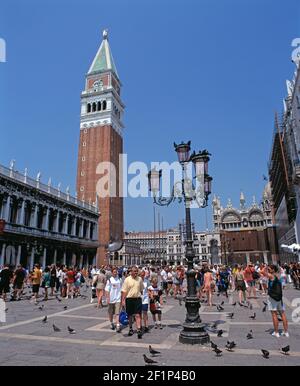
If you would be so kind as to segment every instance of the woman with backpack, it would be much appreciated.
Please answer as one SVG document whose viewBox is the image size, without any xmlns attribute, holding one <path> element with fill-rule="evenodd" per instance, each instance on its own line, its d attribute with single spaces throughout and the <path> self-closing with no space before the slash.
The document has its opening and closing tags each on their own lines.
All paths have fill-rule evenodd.
<svg viewBox="0 0 300 386">
<path fill-rule="evenodd" d="M 280 280 L 280 273 L 278 267 L 275 265 L 270 265 L 266 274 L 269 280 L 268 283 L 268 307 L 269 311 L 271 311 L 274 329 L 272 336 L 279 338 L 280 337 L 279 332 L 279 328 L 278 313 L 281 315 L 283 323 L 284 331 L 281 336 L 289 337 L 288 328 L 288 323 L 285 312 L 285 308 L 283 303 L 282 284 Z"/>
<path fill-rule="evenodd" d="M 226 268 L 225 266 L 222 266 L 217 276 L 217 280 L 216 284 L 218 288 L 218 296 L 223 293 L 224 295 L 225 293 L 226 298 L 228 298 L 228 294 L 229 278 L 230 274 Z"/>
</svg>

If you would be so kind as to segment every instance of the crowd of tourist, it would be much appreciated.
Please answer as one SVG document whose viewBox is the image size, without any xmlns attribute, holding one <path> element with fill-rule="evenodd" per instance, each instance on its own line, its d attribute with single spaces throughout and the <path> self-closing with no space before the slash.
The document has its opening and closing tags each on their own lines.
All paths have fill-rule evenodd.
<svg viewBox="0 0 300 386">
<path fill-rule="evenodd" d="M 182 300 L 187 293 L 186 271 L 187 267 L 183 265 L 169 266 L 153 266 L 149 265 L 128 267 L 97 266 L 81 268 L 51 265 L 43 268 L 36 264 L 30 272 L 20 265 L 14 269 L 8 265 L 1 267 L 0 276 L 0 296 L 5 301 L 21 301 L 24 297 L 25 287 L 31 287 L 31 293 L 29 299 L 37 304 L 39 296 L 45 301 L 55 296 L 64 299 L 80 297 L 82 288 L 92 288 L 90 303 L 97 301 L 96 308 L 107 306 L 111 329 L 120 332 L 121 328 L 119 317 L 122 310 L 126 310 L 128 316 L 129 330 L 128 335 L 134 335 L 133 323 L 136 323 L 138 339 L 145 333 L 149 332 L 149 310 L 153 320 L 154 328 L 162 329 L 162 315 L 165 301 L 170 297 Z M 195 266 L 195 285 L 200 302 L 213 308 L 216 295 L 228 298 L 228 291 L 237 291 L 240 306 L 248 304 L 250 298 L 256 299 L 259 291 L 261 297 L 268 296 L 268 308 L 271 312 L 274 326 L 274 335 L 278 337 L 278 312 L 282 315 L 284 326 L 284 332 L 288 337 L 287 324 L 282 297 L 279 293 L 288 285 L 293 285 L 296 289 L 300 289 L 300 263 L 270 265 L 250 262 L 246 265 L 235 265 L 231 267 L 220 265 L 209 265 Z"/>
</svg>

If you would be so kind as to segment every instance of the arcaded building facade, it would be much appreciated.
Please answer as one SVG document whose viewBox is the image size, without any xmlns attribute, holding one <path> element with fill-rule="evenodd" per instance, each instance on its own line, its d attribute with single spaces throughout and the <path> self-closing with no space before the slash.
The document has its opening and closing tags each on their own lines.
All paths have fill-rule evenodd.
<svg viewBox="0 0 300 386">
<path fill-rule="evenodd" d="M 71 195 L 68 188 L 66 192 L 62 192 L 60 186 L 52 187 L 50 178 L 48 184 L 42 183 L 40 173 L 34 178 L 29 177 L 26 170 L 22 173 L 16 171 L 13 161 L 9 168 L 0 165 L 0 267 L 7 263 L 13 266 L 20 264 L 31 270 L 35 263 L 39 263 L 42 267 L 52 264 L 61 264 L 81 267 L 95 264 L 98 241 L 98 209 L 95 203 L 82 201 Z"/>
</svg>

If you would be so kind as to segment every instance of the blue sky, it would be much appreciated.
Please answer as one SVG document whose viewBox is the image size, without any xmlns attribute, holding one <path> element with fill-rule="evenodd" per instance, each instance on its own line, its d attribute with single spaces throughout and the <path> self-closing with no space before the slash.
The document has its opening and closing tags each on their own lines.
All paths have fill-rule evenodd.
<svg viewBox="0 0 300 386">
<path fill-rule="evenodd" d="M 41 171 L 43 180 L 47 182 L 50 175 L 55 184 L 62 182 L 63 187 L 70 185 L 74 193 L 79 133 L 80 95 L 84 85 L 84 77 L 101 42 L 101 30 L 108 27 L 110 44 L 123 87 L 122 96 L 126 106 L 124 148 L 129 160 L 147 162 L 163 160 L 173 161 L 176 156 L 172 141 L 191 140 L 196 150 L 206 148 L 211 151 L 210 174 L 214 177 L 213 189 L 222 199 L 224 205 L 230 196 L 236 206 L 241 188 L 251 203 L 253 194 L 260 198 L 264 183 L 261 175 L 266 174 L 273 129 L 274 111 L 282 109 L 282 100 L 286 93 L 285 80 L 292 77 L 294 66 L 291 62 L 292 40 L 300 35 L 300 2 L 295 0 L 280 1 L 270 0 L 82 0 L 21 1 L 3 0 L 0 7 L 0 38 L 5 38 L 7 45 L 7 63 L 0 63 L 0 163 L 6 165 L 14 157 L 18 171 L 27 167 L 32 176 Z M 125 229 L 151 229 L 153 225 L 153 208 L 151 199 L 125 199 Z M 160 210 L 165 226 L 174 226 L 184 215 L 183 206 L 175 205 Z M 205 227 L 205 210 L 194 209 L 191 216 L 199 228 Z M 210 224 L 210 208 L 206 214 Z"/>
</svg>

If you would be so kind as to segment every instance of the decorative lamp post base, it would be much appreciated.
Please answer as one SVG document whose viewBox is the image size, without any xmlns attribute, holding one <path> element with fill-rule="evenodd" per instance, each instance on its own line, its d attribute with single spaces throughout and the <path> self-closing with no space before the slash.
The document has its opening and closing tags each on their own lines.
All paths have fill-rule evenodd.
<svg viewBox="0 0 300 386">
<path fill-rule="evenodd" d="M 209 335 L 205 330 L 206 324 L 202 323 L 184 323 L 183 325 L 183 329 L 180 333 L 179 340 L 179 342 L 186 344 L 202 344 L 202 345 L 210 342 L 210 339 Z"/>
</svg>

